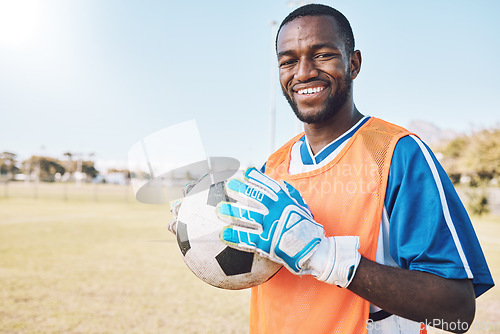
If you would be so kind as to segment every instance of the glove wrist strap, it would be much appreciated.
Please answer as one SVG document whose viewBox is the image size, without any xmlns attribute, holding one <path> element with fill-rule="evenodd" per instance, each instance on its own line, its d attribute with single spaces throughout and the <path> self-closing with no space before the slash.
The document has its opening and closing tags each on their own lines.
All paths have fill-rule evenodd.
<svg viewBox="0 0 500 334">
<path fill-rule="evenodd" d="M 325 282 L 329 284 L 334 284 L 343 288 L 347 287 L 351 282 L 354 276 L 360 261 L 361 257 L 360 253 L 358 252 L 359 246 L 359 237 L 355 236 L 341 236 L 339 237 L 331 237 L 327 239 L 330 244 L 330 256 L 324 271 L 317 279 Z"/>
</svg>

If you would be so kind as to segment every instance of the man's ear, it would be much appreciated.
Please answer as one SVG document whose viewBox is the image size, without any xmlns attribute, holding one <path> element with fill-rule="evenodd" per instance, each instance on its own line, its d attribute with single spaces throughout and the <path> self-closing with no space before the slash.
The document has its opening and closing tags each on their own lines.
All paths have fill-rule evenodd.
<svg viewBox="0 0 500 334">
<path fill-rule="evenodd" d="M 360 71 L 362 59 L 361 57 L 361 53 L 359 50 L 355 50 L 352 54 L 350 58 L 350 63 L 351 79 L 355 79 L 359 73 Z"/>
</svg>

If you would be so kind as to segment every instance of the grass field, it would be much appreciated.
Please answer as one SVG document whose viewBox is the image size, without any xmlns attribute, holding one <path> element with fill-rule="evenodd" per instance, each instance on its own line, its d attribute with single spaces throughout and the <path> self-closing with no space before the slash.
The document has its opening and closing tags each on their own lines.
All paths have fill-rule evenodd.
<svg viewBox="0 0 500 334">
<path fill-rule="evenodd" d="M 96 192 L 93 185 L 83 185 L 80 189 L 70 184 L 65 201 L 60 185 L 40 184 L 38 198 L 34 198 L 32 190 L 12 183 L 9 187 L 9 198 L 0 198 L 0 281 L 2 286 L 0 294 L 0 333 L 247 333 L 248 315 L 248 291 L 224 291 L 207 285 L 196 278 L 184 264 L 174 238 L 167 230 L 170 214 L 167 206 L 142 204 L 134 201 L 132 194 L 125 193 L 126 187 L 100 185 Z"/>
<path fill-rule="evenodd" d="M 6 188 L 0 187 L 0 333 L 248 333 L 248 313 L 249 291 L 227 291 L 211 287 L 197 279 L 184 264 L 174 238 L 167 230 L 170 214 L 166 205 L 147 205 L 136 202 L 130 189 L 122 186 L 104 185 L 81 185 L 40 184 L 37 189 L 13 182 Z M 473 220 L 494 277 L 500 277 L 500 219 L 491 217 Z M 473 328 L 469 333 L 500 333 L 500 322 L 494 331 L 484 327 L 500 321 L 500 295 L 495 288 L 478 299 L 476 322 L 482 328 Z"/>
</svg>

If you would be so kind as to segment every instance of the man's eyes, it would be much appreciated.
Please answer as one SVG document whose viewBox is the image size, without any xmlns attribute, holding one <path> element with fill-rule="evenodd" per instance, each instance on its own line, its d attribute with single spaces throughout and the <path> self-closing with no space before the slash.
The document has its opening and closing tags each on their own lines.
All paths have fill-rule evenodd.
<svg viewBox="0 0 500 334">
<path fill-rule="evenodd" d="M 337 55 L 333 53 L 322 53 L 315 55 L 314 59 L 324 60 L 328 60 L 336 57 Z"/>
<path fill-rule="evenodd" d="M 328 61 L 339 57 L 340 56 L 338 53 L 330 52 L 322 52 L 311 56 L 310 60 L 315 61 Z M 279 62 L 279 68 L 290 68 L 296 65 L 299 61 L 299 59 L 293 58 L 286 58 L 280 61 Z"/>
<path fill-rule="evenodd" d="M 297 61 L 296 59 L 287 59 L 289 60 L 284 60 L 279 62 L 279 67 L 289 67 L 294 65 Z"/>
</svg>

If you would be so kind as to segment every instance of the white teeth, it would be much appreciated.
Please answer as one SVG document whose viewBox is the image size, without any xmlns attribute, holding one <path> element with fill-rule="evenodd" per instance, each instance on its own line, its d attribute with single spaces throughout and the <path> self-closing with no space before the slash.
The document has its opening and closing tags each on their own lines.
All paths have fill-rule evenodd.
<svg viewBox="0 0 500 334">
<path fill-rule="evenodd" d="M 302 95 L 309 94 L 317 93 L 323 90 L 325 88 L 323 87 L 315 87 L 317 88 L 312 88 L 302 89 L 297 92 L 297 93 Z"/>
</svg>

